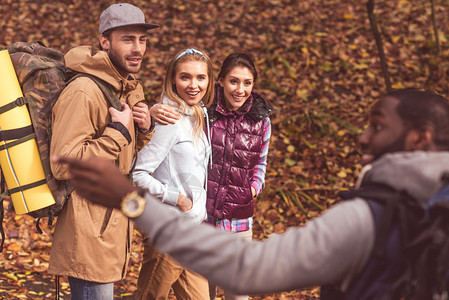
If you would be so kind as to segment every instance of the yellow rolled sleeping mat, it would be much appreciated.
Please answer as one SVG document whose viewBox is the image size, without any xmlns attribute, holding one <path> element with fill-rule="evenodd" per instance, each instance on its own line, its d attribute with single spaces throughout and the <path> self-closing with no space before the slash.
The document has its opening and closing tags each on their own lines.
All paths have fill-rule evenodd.
<svg viewBox="0 0 449 300">
<path fill-rule="evenodd" d="M 37 210 L 51 205 L 55 203 L 53 196 L 45 180 L 45 175 L 36 140 L 34 137 L 30 116 L 26 105 L 19 106 L 0 114 L 0 165 L 13 203 L 14 209 L 17 214 L 23 214 Z M 11 59 L 7 50 L 2 50 L 0 53 L 0 107 L 10 103 L 23 96 Z M 27 137 L 24 142 L 16 137 L 19 131 Z"/>
</svg>

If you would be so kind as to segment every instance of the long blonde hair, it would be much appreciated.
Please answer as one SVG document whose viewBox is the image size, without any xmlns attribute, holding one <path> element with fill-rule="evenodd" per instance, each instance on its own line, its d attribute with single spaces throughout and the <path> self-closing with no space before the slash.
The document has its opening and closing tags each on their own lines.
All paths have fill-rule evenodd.
<svg viewBox="0 0 449 300">
<path fill-rule="evenodd" d="M 188 61 L 197 61 L 206 62 L 207 65 L 208 79 L 209 80 L 206 92 L 204 96 L 198 104 L 189 107 L 193 108 L 194 120 L 194 136 L 196 140 L 199 137 L 204 126 L 204 121 L 202 109 L 202 106 L 209 107 L 212 103 L 214 95 L 213 91 L 214 89 L 214 79 L 212 62 L 204 51 L 189 48 L 179 52 L 169 63 L 162 88 L 162 94 L 161 99 L 166 97 L 178 105 L 178 110 L 182 113 L 185 111 L 187 103 L 176 93 L 176 88 L 173 82 L 175 77 L 178 64 Z"/>
</svg>

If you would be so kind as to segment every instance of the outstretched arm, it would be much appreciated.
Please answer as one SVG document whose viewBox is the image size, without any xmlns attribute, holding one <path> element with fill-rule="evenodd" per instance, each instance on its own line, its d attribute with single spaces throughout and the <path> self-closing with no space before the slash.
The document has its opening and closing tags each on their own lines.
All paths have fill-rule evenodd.
<svg viewBox="0 0 449 300">
<path fill-rule="evenodd" d="M 358 274 L 365 264 L 372 250 L 375 235 L 373 218 L 366 202 L 360 199 L 341 203 L 328 210 L 325 214 L 309 222 L 306 226 L 289 229 L 284 235 L 273 235 L 264 242 L 243 240 L 231 233 L 217 230 L 208 224 L 194 224 L 189 219 L 170 211 L 147 192 L 147 202 L 144 213 L 133 221 L 148 234 L 152 243 L 160 250 L 169 254 L 180 263 L 204 276 L 213 282 L 237 294 L 271 293 L 330 283 L 339 284 L 344 288 Z M 95 203 L 118 208 L 122 197 L 135 189 L 115 168 L 112 163 L 94 159 L 83 161 L 61 158 L 57 162 L 68 163 L 72 172 L 74 185 L 80 195 Z"/>
</svg>

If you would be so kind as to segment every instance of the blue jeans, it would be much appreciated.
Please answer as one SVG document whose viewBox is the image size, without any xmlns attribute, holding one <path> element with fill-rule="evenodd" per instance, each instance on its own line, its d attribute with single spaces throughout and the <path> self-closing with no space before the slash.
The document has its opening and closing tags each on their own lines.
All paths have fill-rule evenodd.
<svg viewBox="0 0 449 300">
<path fill-rule="evenodd" d="M 103 283 L 93 282 L 75 278 L 69 276 L 68 279 L 70 287 L 71 293 L 71 300 L 113 300 L 114 294 L 114 283 Z"/>
</svg>

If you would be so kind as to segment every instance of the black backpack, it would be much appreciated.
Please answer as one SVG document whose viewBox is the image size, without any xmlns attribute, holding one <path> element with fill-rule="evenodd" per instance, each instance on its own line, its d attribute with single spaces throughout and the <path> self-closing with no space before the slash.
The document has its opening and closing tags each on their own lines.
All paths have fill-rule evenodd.
<svg viewBox="0 0 449 300">
<path fill-rule="evenodd" d="M 424 205 L 406 192 L 402 191 L 397 191 L 385 185 L 368 185 L 362 189 L 343 194 L 344 199 L 360 197 L 367 201 L 373 214 L 376 225 L 376 238 L 372 255 L 364 269 L 350 286 L 344 295 L 328 287 L 322 288 L 322 299 L 351 299 L 358 300 L 367 299 L 400 300 L 448 299 L 449 283 L 448 277 L 449 265 L 449 174 L 445 174 L 442 179 L 443 187 Z"/>
</svg>

